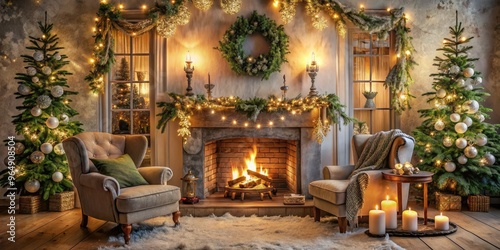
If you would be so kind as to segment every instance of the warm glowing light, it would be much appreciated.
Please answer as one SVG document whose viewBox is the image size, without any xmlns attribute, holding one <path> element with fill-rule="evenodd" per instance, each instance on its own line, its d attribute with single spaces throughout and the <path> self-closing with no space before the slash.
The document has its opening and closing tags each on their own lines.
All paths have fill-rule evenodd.
<svg viewBox="0 0 500 250">
<path fill-rule="evenodd" d="M 286 119 L 284 118 L 286 117 L 282 116 L 279 118 L 283 121 Z"/>
<path fill-rule="evenodd" d="M 407 98 L 405 94 L 401 94 L 400 97 L 401 100 L 406 100 L 406 98 Z"/>
<path fill-rule="evenodd" d="M 448 42 L 445 40 L 443 40 L 442 43 L 445 44 Z"/>
<path fill-rule="evenodd" d="M 387 11 L 390 12 L 391 10 L 391 8 L 387 8 Z"/>
<path fill-rule="evenodd" d="M 257 124 L 256 127 L 258 129 L 262 128 L 261 127 L 261 124 Z"/>
<path fill-rule="evenodd" d="M 466 37 L 461 37 L 461 41 L 466 41 Z"/>
<path fill-rule="evenodd" d="M 360 9 L 363 10 L 365 9 L 363 8 L 365 8 L 363 4 L 360 4 Z"/>
<path fill-rule="evenodd" d="M 411 54 L 409 50 L 406 50 L 405 53 L 408 57 L 410 54 Z"/>
<path fill-rule="evenodd" d="M 92 29 L 93 32 L 96 32 L 96 28 L 94 26 Z"/>
<path fill-rule="evenodd" d="M 122 4 L 120 4 L 119 7 L 120 9 L 124 9 L 124 5 Z"/>
<path fill-rule="evenodd" d="M 136 36 L 136 33 L 134 32 L 133 31 L 132 36 Z"/>
<path fill-rule="evenodd" d="M 335 18 L 333 19 L 338 19 L 339 17 L 339 16 L 336 12 L 333 17 Z"/>
<path fill-rule="evenodd" d="M 94 20 L 97 22 L 99 21 L 99 18 L 97 17 L 96 16 Z"/>
<path fill-rule="evenodd" d="M 436 165 L 441 165 L 441 161 L 439 160 L 437 160 L 436 163 Z"/>
<path fill-rule="evenodd" d="M 277 0 L 276 0 L 273 2 L 273 6 L 276 7 L 280 6 L 279 5 L 279 1 Z"/>
<path fill-rule="evenodd" d="M 404 14 L 403 17 L 407 20 L 411 19 L 409 18 L 411 17 L 407 14 Z"/>
<path fill-rule="evenodd" d="M 293 114 L 291 115 L 295 115 L 296 113 L 296 111 L 294 109 L 291 113 Z"/>
<path fill-rule="evenodd" d="M 223 115 L 221 118 L 222 121 L 225 121 L 226 119 L 225 115 L 224 117 Z"/>
<path fill-rule="evenodd" d="M 233 120 L 232 123 L 233 125 L 237 125 L 237 121 L 235 120 Z"/>
<path fill-rule="evenodd" d="M 44 35 L 42 35 L 42 38 L 46 38 L 46 36 Z"/>
<path fill-rule="evenodd" d="M 94 60 L 93 58 L 89 60 L 91 62 L 89 63 L 93 63 L 91 64 L 95 63 L 95 58 Z"/>
<path fill-rule="evenodd" d="M 100 42 L 99 47 L 103 47 L 103 44 L 101 43 Z"/>
<path fill-rule="evenodd" d="M 147 5 L 145 4 L 143 4 L 142 7 L 143 10 L 146 10 L 147 9 Z"/>
<path fill-rule="evenodd" d="M 101 3 L 105 4 L 106 2 L 106 0 L 101 0 Z"/>
<path fill-rule="evenodd" d="M 246 122 L 244 124 L 245 127 L 248 127 L 249 124 Z"/>
<path fill-rule="evenodd" d="M 188 51 L 186 57 L 185 61 L 186 59 L 186 63 L 188 63 L 192 62 L 192 57 L 191 59 L 190 51 Z"/>
<path fill-rule="evenodd" d="M 214 114 L 216 112 L 213 110 L 211 110 L 211 114 Z"/>
<path fill-rule="evenodd" d="M 196 108 L 197 110 L 201 110 L 201 106 L 199 105 L 197 105 Z"/>
<path fill-rule="evenodd" d="M 398 58 L 400 58 L 400 54 L 399 53 L 395 56 Z"/>
<path fill-rule="evenodd" d="M 379 210 L 378 204 L 377 206 L 376 204 L 375 210 Z"/>
<path fill-rule="evenodd" d="M 273 126 L 274 125 L 273 121 L 269 121 L 269 126 Z"/>
</svg>

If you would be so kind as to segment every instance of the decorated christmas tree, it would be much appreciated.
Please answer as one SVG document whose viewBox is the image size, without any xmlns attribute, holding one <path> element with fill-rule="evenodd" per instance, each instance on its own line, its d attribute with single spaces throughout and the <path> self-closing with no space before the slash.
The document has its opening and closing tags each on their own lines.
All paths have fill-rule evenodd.
<svg viewBox="0 0 500 250">
<path fill-rule="evenodd" d="M 474 62 L 478 58 L 469 58 L 469 51 L 474 47 L 465 45 L 474 37 L 465 37 L 463 25 L 458 22 L 458 13 L 455 26 L 450 28 L 451 38 L 445 38 L 442 47 L 437 50 L 443 52 L 443 57 L 436 57 L 434 65 L 439 69 L 439 73 L 432 74 L 434 91 L 422 95 L 429 97 L 427 101 L 433 107 L 418 111 L 425 120 L 413 132 L 416 141 L 415 152 L 419 159 L 419 167 L 424 170 L 434 172 L 434 188 L 440 191 L 462 195 L 477 194 L 487 191 L 498 193 L 500 189 L 500 166 L 499 162 L 500 140 L 498 133 L 499 126 L 485 122 L 492 110 L 481 105 L 485 97 L 489 96 L 481 86 L 482 80 L 480 73 L 474 69 Z"/>
<path fill-rule="evenodd" d="M 46 19 L 44 24 L 38 23 L 41 33 L 40 37 L 30 37 L 31 46 L 26 48 L 34 52 L 30 55 L 23 55 L 26 66 L 26 72 L 16 74 L 15 78 L 19 84 L 15 99 L 23 99 L 22 105 L 15 108 L 22 112 L 14 116 L 13 122 L 17 134 L 15 146 L 15 185 L 18 192 L 41 194 L 44 200 L 48 199 L 49 195 L 73 189 L 73 185 L 70 179 L 68 164 L 61 141 L 66 138 L 82 131 L 80 122 L 69 120 L 79 113 L 68 105 L 73 101 L 68 97 L 78 93 L 67 90 L 68 86 L 66 76 L 72 74 L 62 68 L 69 63 L 67 56 L 59 53 L 62 48 L 58 46 L 58 36 L 51 33 L 54 24 L 48 24 Z M 7 179 L 10 175 L 7 169 L 0 173 L 2 175 L 0 184 L 5 187 L 13 184 Z"/>
</svg>

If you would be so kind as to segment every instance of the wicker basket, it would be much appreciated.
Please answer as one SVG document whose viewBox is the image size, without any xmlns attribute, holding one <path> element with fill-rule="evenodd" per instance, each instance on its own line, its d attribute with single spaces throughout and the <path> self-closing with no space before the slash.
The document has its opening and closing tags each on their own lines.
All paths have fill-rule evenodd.
<svg viewBox="0 0 500 250">
<path fill-rule="evenodd" d="M 479 212 L 488 212 L 489 210 L 490 202 L 490 198 L 489 196 L 479 195 L 470 195 L 467 200 L 468 206 L 470 211 Z"/>
<path fill-rule="evenodd" d="M 22 195 L 24 196 L 19 196 L 19 212 L 23 214 L 32 214 L 48 210 L 48 201 L 42 199 L 41 195 L 28 195 L 26 196 Z"/>
<path fill-rule="evenodd" d="M 54 211 L 59 212 L 68 210 L 74 208 L 74 191 L 66 191 L 64 192 L 55 194 L 50 196 L 49 201 L 49 211 Z"/>
<path fill-rule="evenodd" d="M 436 199 L 436 209 L 440 211 L 460 211 L 461 209 L 462 202 L 461 201 L 461 196 L 456 195 L 446 194 L 437 192 L 435 193 Z"/>
</svg>

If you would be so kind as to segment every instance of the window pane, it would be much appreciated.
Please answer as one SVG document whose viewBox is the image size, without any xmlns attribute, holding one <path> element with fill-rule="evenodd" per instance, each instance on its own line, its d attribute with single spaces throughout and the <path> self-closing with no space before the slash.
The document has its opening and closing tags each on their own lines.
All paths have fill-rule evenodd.
<svg viewBox="0 0 500 250">
<path fill-rule="evenodd" d="M 392 129 L 391 122 L 390 110 L 376 110 L 374 111 L 373 112 L 373 122 L 371 130 L 376 132 L 381 131 Z"/>
<path fill-rule="evenodd" d="M 354 93 L 354 98 L 353 102 L 354 108 L 363 108 L 366 102 L 366 98 L 364 97 L 363 92 L 371 90 L 370 87 L 370 83 L 368 82 L 355 82 L 354 84 L 353 95 Z M 373 90 L 373 88 L 372 91 L 376 91 L 377 90 Z"/>
<path fill-rule="evenodd" d="M 377 35 L 372 35 L 372 49 L 373 47 L 372 53 L 378 55 L 389 55 L 389 50 L 390 46 L 389 35 L 385 40 L 381 39 L 378 38 Z"/>
<path fill-rule="evenodd" d="M 130 37 L 122 32 L 113 29 L 112 34 L 113 37 L 115 42 L 114 51 L 115 49 L 115 54 L 121 54 L 125 53 L 126 54 L 130 53 Z"/>
<path fill-rule="evenodd" d="M 150 117 L 150 112 L 148 111 L 134 111 L 133 114 L 134 120 L 134 124 L 133 133 L 136 134 L 149 134 L 150 132 L 150 123 L 149 125 Z"/>
<path fill-rule="evenodd" d="M 148 68 L 149 70 L 149 56 L 134 56 L 133 59 L 134 63 L 133 68 L 134 66 L 134 75 L 133 79 L 136 81 L 149 81 Z"/>
<path fill-rule="evenodd" d="M 389 56 L 374 56 L 376 57 L 372 57 L 372 73 L 372 80 L 381 81 L 385 80 L 387 76 L 391 66 Z"/>
<path fill-rule="evenodd" d="M 129 83 L 118 82 L 112 84 L 112 109 L 130 109 L 131 88 L 131 84 Z"/>
<path fill-rule="evenodd" d="M 112 133 L 115 134 L 130 134 L 130 112 L 124 111 L 113 111 L 112 114 Z"/>
<path fill-rule="evenodd" d="M 129 81 L 131 77 L 130 68 L 130 57 L 126 56 L 116 56 L 116 61 L 112 68 L 111 80 L 125 81 Z"/>
<path fill-rule="evenodd" d="M 134 83 L 134 88 L 133 97 L 134 99 L 133 104 L 133 108 L 136 109 L 149 109 L 150 100 L 149 95 L 149 83 L 145 82 L 146 83 Z"/>
<path fill-rule="evenodd" d="M 390 91 L 388 90 L 384 87 L 382 82 L 378 82 L 376 83 L 372 83 L 372 91 L 377 92 L 377 94 L 375 98 L 374 99 L 376 107 L 377 108 L 390 108 Z"/>
<path fill-rule="evenodd" d="M 133 40 L 133 47 L 134 53 L 149 53 L 149 41 L 150 33 L 148 32 L 145 33 L 139 36 L 134 37 Z"/>
<path fill-rule="evenodd" d="M 365 33 L 354 33 L 352 42 L 353 44 L 353 53 L 356 54 L 370 54 L 370 35 Z"/>
<path fill-rule="evenodd" d="M 354 56 L 353 61 L 353 77 L 354 81 L 365 80 L 370 80 L 370 57 L 366 56 Z"/>
</svg>

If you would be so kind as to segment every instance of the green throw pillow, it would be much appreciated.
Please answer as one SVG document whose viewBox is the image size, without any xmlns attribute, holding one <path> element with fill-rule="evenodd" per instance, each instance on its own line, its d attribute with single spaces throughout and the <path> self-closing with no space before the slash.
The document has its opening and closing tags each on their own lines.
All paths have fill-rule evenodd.
<svg viewBox="0 0 500 250">
<path fill-rule="evenodd" d="M 129 155 L 125 154 L 117 158 L 111 159 L 90 159 L 94 164 L 101 174 L 113 177 L 117 180 L 121 188 L 123 188 L 141 185 L 147 185 L 149 184 L 142 176 L 138 171 L 133 161 Z"/>
</svg>

